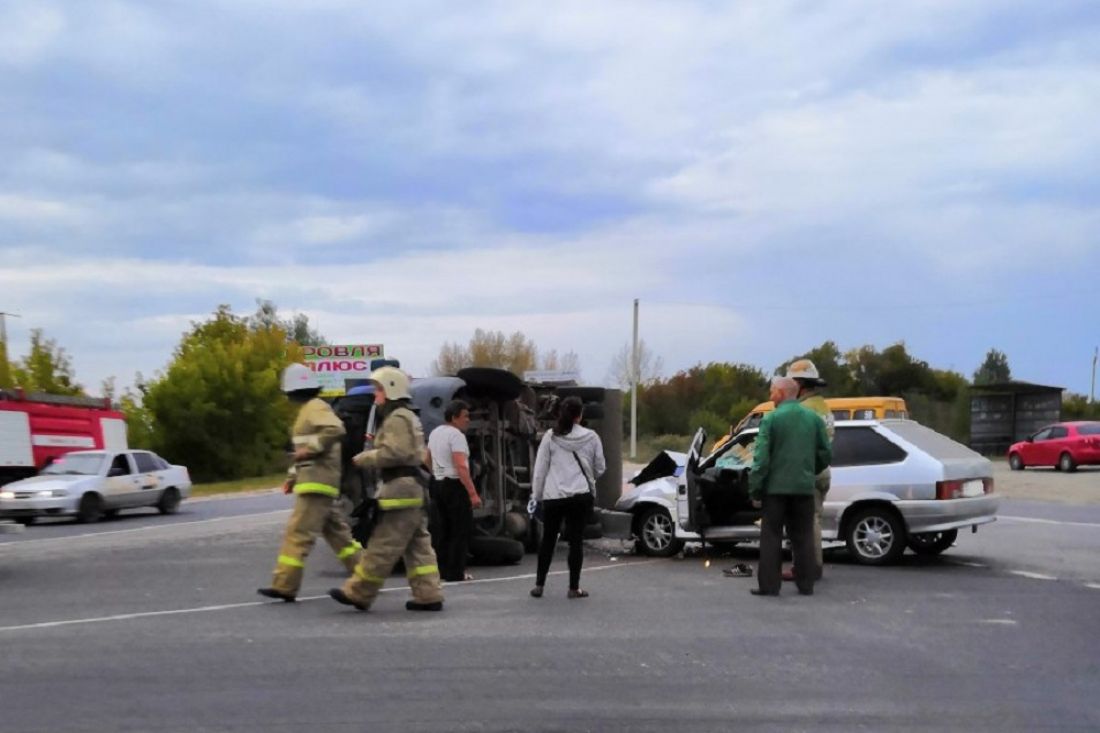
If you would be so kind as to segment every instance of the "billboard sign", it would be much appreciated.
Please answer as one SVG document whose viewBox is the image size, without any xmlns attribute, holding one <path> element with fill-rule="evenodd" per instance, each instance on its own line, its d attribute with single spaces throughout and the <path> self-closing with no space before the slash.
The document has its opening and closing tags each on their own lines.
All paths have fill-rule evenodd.
<svg viewBox="0 0 1100 733">
<path fill-rule="evenodd" d="M 353 345 L 303 346 L 305 364 L 317 375 L 322 387 L 322 396 L 343 396 L 346 392 L 348 380 L 365 380 L 369 378 L 372 360 L 385 357 L 382 344 L 357 344 Z"/>
</svg>

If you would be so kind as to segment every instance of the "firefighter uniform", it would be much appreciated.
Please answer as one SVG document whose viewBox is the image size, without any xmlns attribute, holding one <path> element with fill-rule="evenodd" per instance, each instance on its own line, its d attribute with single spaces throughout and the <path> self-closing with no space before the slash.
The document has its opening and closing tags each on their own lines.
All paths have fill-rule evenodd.
<svg viewBox="0 0 1100 733">
<path fill-rule="evenodd" d="M 406 607 L 412 610 L 440 610 L 443 600 L 439 570 L 435 553 L 432 547 L 424 504 L 425 492 L 417 474 L 425 454 L 425 442 L 421 421 L 407 405 L 407 390 L 398 391 L 386 385 L 387 400 L 382 410 L 383 420 L 374 442 L 374 447 L 356 456 L 353 460 L 358 467 L 378 469 L 381 485 L 377 494 L 379 517 L 359 563 L 341 589 L 335 589 L 329 593 L 338 600 L 365 610 L 369 608 L 399 558 L 403 558 L 412 597 Z"/>
<path fill-rule="evenodd" d="M 824 499 L 831 486 L 831 470 L 827 467 L 815 477 L 815 490 L 814 494 L 815 506 L 813 524 L 813 540 L 816 556 L 817 569 L 819 577 L 823 566 L 822 528 L 821 521 Z M 825 423 L 827 435 L 831 446 L 835 432 L 835 420 L 823 397 L 815 394 L 801 400 L 801 404 L 819 415 Z"/>
<path fill-rule="evenodd" d="M 341 441 L 345 431 L 343 424 L 326 402 L 314 397 L 301 407 L 292 430 L 292 441 L 295 449 L 306 448 L 312 453 L 310 457 L 297 461 L 291 471 L 295 504 L 287 526 L 270 587 L 276 592 L 276 597 L 293 598 L 301 585 L 305 561 L 320 533 L 350 573 L 356 566 L 362 547 L 353 538 L 349 527 L 337 504 L 341 477 Z"/>
</svg>

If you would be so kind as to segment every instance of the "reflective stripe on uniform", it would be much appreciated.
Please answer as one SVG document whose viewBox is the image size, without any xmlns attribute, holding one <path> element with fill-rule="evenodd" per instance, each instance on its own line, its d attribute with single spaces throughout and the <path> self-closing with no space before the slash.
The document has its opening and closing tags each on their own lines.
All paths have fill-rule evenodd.
<svg viewBox="0 0 1100 733">
<path fill-rule="evenodd" d="M 357 566 L 355 569 L 354 573 L 365 582 L 380 585 L 384 583 L 384 579 L 367 573 Z"/>
<path fill-rule="evenodd" d="M 363 549 L 361 544 L 357 541 L 356 541 L 341 550 L 338 554 L 338 559 L 342 560 L 350 556 Z"/>
<path fill-rule="evenodd" d="M 400 499 L 379 499 L 378 502 L 380 510 L 389 510 L 421 507 L 423 504 L 423 498 L 404 498 Z"/>
<path fill-rule="evenodd" d="M 307 483 L 296 484 L 294 488 L 294 493 L 299 494 L 320 494 L 334 498 L 339 497 L 339 489 L 325 484 L 313 482 L 305 482 Z"/>
<path fill-rule="evenodd" d="M 279 555 L 277 562 L 280 564 L 298 568 L 304 568 L 304 564 L 302 560 L 286 555 Z"/>
<path fill-rule="evenodd" d="M 408 571 L 407 577 L 411 578 L 425 575 L 438 574 L 439 570 L 437 565 L 424 565 L 422 566 L 418 566 Z"/>
</svg>

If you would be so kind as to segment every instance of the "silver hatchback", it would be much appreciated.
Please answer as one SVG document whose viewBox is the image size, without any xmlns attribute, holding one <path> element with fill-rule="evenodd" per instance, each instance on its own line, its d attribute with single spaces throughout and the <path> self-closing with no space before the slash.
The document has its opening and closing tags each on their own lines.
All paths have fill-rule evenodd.
<svg viewBox="0 0 1100 733">
<path fill-rule="evenodd" d="M 833 445 L 832 486 L 823 505 L 822 539 L 843 541 L 857 562 L 873 565 L 895 563 L 907 546 L 919 554 L 936 555 L 954 544 L 960 528 L 977 526 L 995 521 L 999 501 L 994 491 L 991 461 L 953 440 L 912 420 L 838 421 Z M 706 437 L 701 429 L 696 435 L 689 450 L 684 478 L 677 491 L 677 519 L 682 530 L 698 534 L 704 541 L 720 543 L 759 539 L 759 510 L 753 508 L 748 496 L 748 473 L 751 466 L 751 451 L 757 429 L 743 431 L 714 455 L 700 456 Z"/>
</svg>

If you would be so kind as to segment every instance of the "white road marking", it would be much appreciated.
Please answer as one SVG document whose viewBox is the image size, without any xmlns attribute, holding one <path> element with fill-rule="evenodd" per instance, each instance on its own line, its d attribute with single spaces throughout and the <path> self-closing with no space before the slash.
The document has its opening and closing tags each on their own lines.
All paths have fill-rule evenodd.
<svg viewBox="0 0 1100 733">
<path fill-rule="evenodd" d="M 1019 570 L 1010 570 L 1007 572 L 1018 576 L 1032 579 L 1052 581 L 1058 580 L 1059 579 L 1055 576 L 1032 572 Z"/>
<path fill-rule="evenodd" d="M 114 535 L 152 531 L 164 532 L 178 527 L 245 519 L 283 513 L 289 513 L 291 509 L 282 509 L 264 512 L 220 517 L 208 519 L 183 522 L 170 522 L 133 528 L 95 532 L 90 532 L 81 534 L 20 541 L 0 542 L 0 547 L 7 545 L 15 547 L 22 547 L 38 543 L 45 543 L 56 544 L 62 541 L 67 542 L 74 539 L 91 538 Z"/>
<path fill-rule="evenodd" d="M 1039 518 L 1008 515 L 998 515 L 998 521 L 1044 524 L 1070 526 L 1094 528 L 1100 529 L 1100 523 L 1079 522 L 1045 519 Z"/>
<path fill-rule="evenodd" d="M 1100 590 L 1100 583 L 1084 583 L 1085 587 L 1087 587 L 1091 589 Z"/>
<path fill-rule="evenodd" d="M 9 632 L 131 620 L 164 616 L 202 613 L 251 607 L 256 606 L 269 605 L 273 601 L 252 601 L 239 603 L 157 611 L 139 612 L 99 617 L 82 618 L 0 627 L 0 632 Z M 518 575 L 495 578 L 489 578 L 445 584 L 450 589 L 477 584 L 495 583 L 535 578 L 534 572 Z M 657 560 L 646 560 L 634 562 L 619 562 L 613 565 L 597 566 L 583 569 L 585 573 L 624 568 L 650 564 Z M 394 592 L 406 590 L 407 586 L 402 584 L 382 588 L 380 592 Z M 303 602 L 329 598 L 328 594 L 313 596 L 299 597 L 297 602 Z M 568 570 L 550 571 L 551 576 L 568 574 Z"/>
<path fill-rule="evenodd" d="M 960 560 L 951 560 L 952 564 L 969 567 L 978 568 L 987 568 L 990 567 L 986 564 L 981 563 L 964 561 Z"/>
<path fill-rule="evenodd" d="M 982 624 L 997 625 L 1014 626 L 1018 625 L 1018 621 L 1011 619 L 985 619 L 978 622 Z"/>
</svg>

